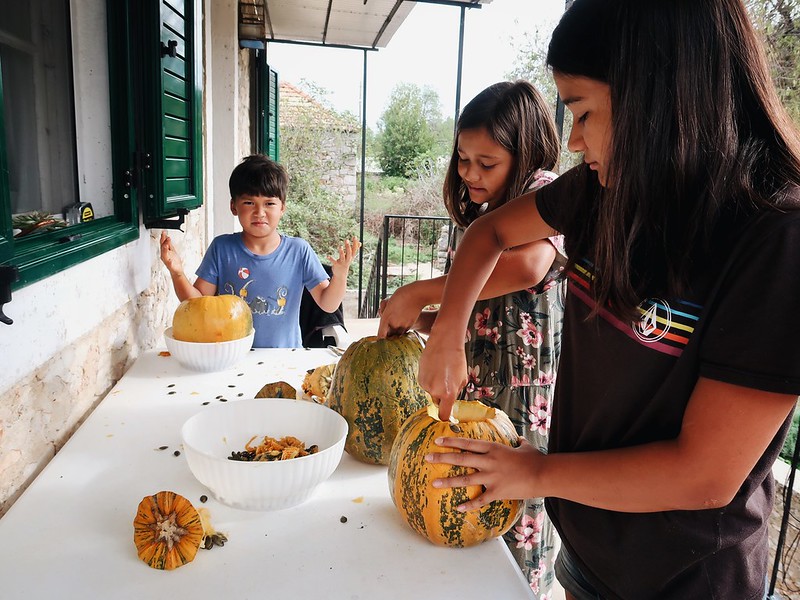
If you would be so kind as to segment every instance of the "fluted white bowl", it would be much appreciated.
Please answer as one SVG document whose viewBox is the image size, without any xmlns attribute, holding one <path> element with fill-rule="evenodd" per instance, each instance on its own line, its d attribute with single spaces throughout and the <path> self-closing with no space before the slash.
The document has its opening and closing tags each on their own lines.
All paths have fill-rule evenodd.
<svg viewBox="0 0 800 600">
<path fill-rule="evenodd" d="M 252 346 L 254 335 L 254 330 L 246 337 L 230 341 L 206 343 L 181 341 L 174 339 L 171 326 L 165 330 L 164 335 L 167 348 L 171 355 L 175 357 L 179 363 L 187 369 L 203 372 L 212 372 L 224 370 L 233 367 L 243 359 Z"/>
<path fill-rule="evenodd" d="M 326 406 L 307 401 L 280 398 L 233 401 L 204 409 L 186 421 L 181 430 L 185 454 L 190 470 L 199 482 L 206 486 L 217 500 L 231 507 L 254 510 L 277 510 L 297 505 L 308 499 L 319 485 L 331 476 L 341 460 L 348 428 L 345 418 Z M 306 446 L 318 445 L 318 453 L 281 461 L 261 462 L 234 461 L 228 459 L 233 451 L 243 451 L 246 443 L 254 436 L 259 440 L 266 436 L 277 438 L 292 436 L 302 441 Z"/>
</svg>

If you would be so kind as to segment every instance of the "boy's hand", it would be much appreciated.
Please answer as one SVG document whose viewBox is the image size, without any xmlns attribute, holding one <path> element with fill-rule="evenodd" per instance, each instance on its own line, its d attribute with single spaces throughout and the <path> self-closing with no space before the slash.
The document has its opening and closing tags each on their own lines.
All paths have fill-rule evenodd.
<svg viewBox="0 0 800 600">
<path fill-rule="evenodd" d="M 160 256 L 161 260 L 165 265 L 171 274 L 183 274 L 183 267 L 181 259 L 177 252 L 173 247 L 171 243 L 171 239 L 164 230 L 163 232 L 162 230 L 160 240 Z"/>
<path fill-rule="evenodd" d="M 354 259 L 357 255 L 361 245 L 357 238 L 353 236 L 352 240 L 346 240 L 338 247 L 338 259 L 328 255 L 333 271 L 333 275 L 346 278 L 351 264 Z"/>
</svg>

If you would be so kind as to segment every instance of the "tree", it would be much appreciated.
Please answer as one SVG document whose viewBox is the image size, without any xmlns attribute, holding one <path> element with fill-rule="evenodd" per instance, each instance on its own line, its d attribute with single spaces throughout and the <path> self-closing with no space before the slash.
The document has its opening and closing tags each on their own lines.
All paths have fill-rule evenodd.
<svg viewBox="0 0 800 600">
<path fill-rule="evenodd" d="M 393 90 L 387 107 L 382 114 L 378 124 L 380 142 L 379 147 L 379 160 L 382 168 L 387 175 L 404 177 L 413 172 L 414 167 L 427 157 L 432 157 L 436 140 L 435 128 L 442 121 L 439 98 L 435 91 L 427 86 L 423 87 L 408 83 L 401 83 Z"/>
<path fill-rule="evenodd" d="M 280 154 L 281 162 L 289 174 L 289 183 L 286 212 L 281 220 L 280 229 L 287 234 L 304 238 L 325 263 L 327 256 L 335 252 L 341 240 L 357 233 L 357 223 L 352 206 L 346 205 L 342 196 L 326 184 L 330 174 L 338 169 L 341 158 L 339 154 L 331 149 L 338 149 L 347 144 L 349 140 L 360 140 L 360 132 L 357 122 L 352 115 L 335 111 L 325 99 L 328 93 L 323 87 L 302 80 L 301 85 L 312 100 L 302 104 L 288 105 L 285 95 L 281 96 Z"/>
<path fill-rule="evenodd" d="M 526 79 L 539 90 L 552 108 L 555 116 L 558 95 L 556 87 L 549 68 L 546 63 L 547 48 L 554 24 L 544 24 L 529 31 L 519 38 L 513 38 L 512 45 L 518 49 L 512 69 L 506 76 L 509 80 Z M 562 145 L 559 162 L 559 171 L 563 172 L 580 162 L 580 156 L 569 151 L 567 147 L 568 136 L 572 126 L 572 115 L 568 110 L 564 110 Z"/>
<path fill-rule="evenodd" d="M 746 4 L 754 23 L 764 42 L 777 91 L 785 107 L 796 124 L 800 125 L 800 0 L 747 0 Z"/>
</svg>

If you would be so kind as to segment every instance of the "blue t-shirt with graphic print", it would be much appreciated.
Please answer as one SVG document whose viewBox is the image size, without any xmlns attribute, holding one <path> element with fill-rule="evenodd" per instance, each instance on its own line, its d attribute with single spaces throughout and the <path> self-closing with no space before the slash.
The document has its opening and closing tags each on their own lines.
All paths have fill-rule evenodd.
<svg viewBox="0 0 800 600">
<path fill-rule="evenodd" d="M 311 289 L 329 278 L 317 256 L 305 240 L 281 234 L 281 240 L 277 249 L 268 255 L 257 255 L 246 248 L 239 233 L 218 235 L 210 245 L 196 273 L 201 278 L 217 286 L 217 294 L 234 294 L 244 299 L 252 310 L 255 332 L 254 347 L 302 347 L 302 338 L 299 323 L 299 313 L 303 288 Z"/>
</svg>

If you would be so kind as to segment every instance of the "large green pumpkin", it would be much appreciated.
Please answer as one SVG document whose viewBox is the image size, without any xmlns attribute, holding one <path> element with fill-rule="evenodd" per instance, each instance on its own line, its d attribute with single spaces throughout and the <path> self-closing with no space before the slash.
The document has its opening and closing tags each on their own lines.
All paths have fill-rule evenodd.
<svg viewBox="0 0 800 600">
<path fill-rule="evenodd" d="M 430 396 L 417 383 L 419 361 L 423 348 L 418 336 L 412 332 L 379 340 L 376 336 L 366 337 L 351 344 L 340 359 L 335 369 L 328 394 L 327 404 L 344 417 L 349 426 L 345 449 L 351 456 L 365 463 L 387 465 L 393 441 L 403 422 L 412 414 L 430 403 Z"/>
<path fill-rule="evenodd" d="M 437 408 L 432 406 L 415 413 L 405 422 L 396 438 L 391 452 L 388 472 L 390 495 L 401 516 L 411 528 L 436 545 L 451 547 L 467 547 L 504 534 L 513 526 L 521 514 L 523 502 L 519 500 L 495 500 L 479 509 L 462 513 L 455 509 L 460 505 L 479 496 L 483 491 L 482 486 L 451 488 L 434 488 L 431 483 L 436 479 L 465 475 L 475 471 L 461 466 L 428 463 L 424 458 L 426 454 L 456 452 L 460 450 L 437 446 L 433 441 L 439 437 L 463 437 L 501 443 L 513 447 L 519 446 L 519 438 L 509 418 L 505 413 L 475 401 L 457 401 L 454 406 L 452 414 L 457 423 L 439 421 Z"/>
</svg>

